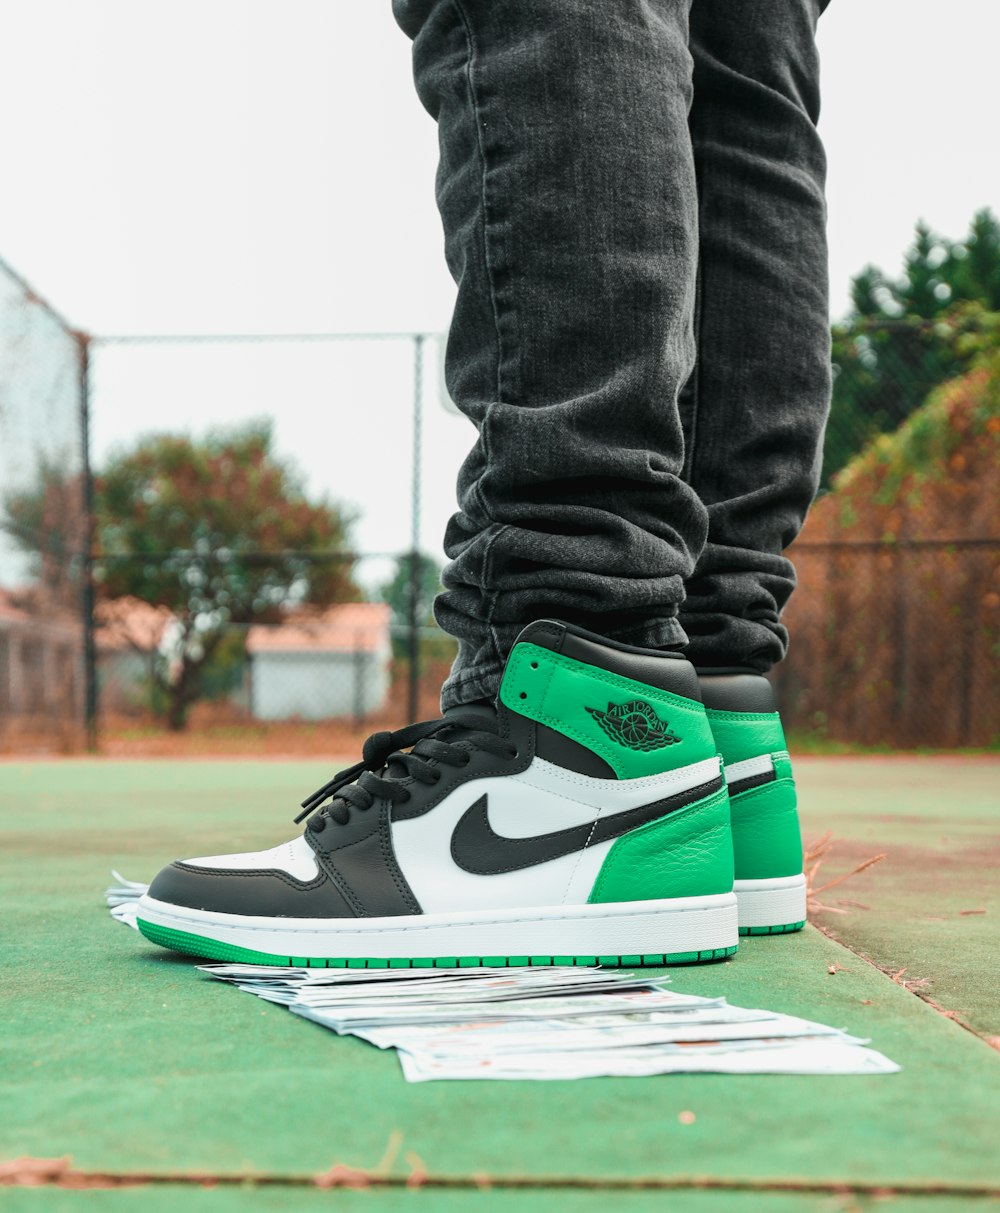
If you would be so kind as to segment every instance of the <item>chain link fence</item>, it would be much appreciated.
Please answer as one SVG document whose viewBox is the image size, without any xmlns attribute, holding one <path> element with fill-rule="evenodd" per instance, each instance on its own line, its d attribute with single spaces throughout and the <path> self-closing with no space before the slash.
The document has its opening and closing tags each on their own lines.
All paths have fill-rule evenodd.
<svg viewBox="0 0 1000 1213">
<path fill-rule="evenodd" d="M 105 754 L 351 754 L 367 734 L 438 714 L 438 691 L 454 656 L 456 644 L 434 627 L 430 610 L 438 569 L 419 553 L 422 510 L 428 488 L 451 487 L 461 450 L 435 451 L 430 477 L 420 480 L 426 335 L 280 338 L 89 338 L 74 332 L 13 273 L 0 264 L 0 750 L 79 749 L 89 741 Z M 793 641 L 788 659 L 773 673 L 786 723 L 796 743 L 946 748 L 995 746 L 1000 735 L 1000 565 L 997 384 L 940 325 L 897 322 L 834 330 L 834 404 L 827 433 L 821 497 L 793 551 L 800 583 L 786 614 Z M 348 503 L 388 519 L 396 550 L 379 555 L 343 550 L 284 550 L 244 543 L 237 551 L 207 537 L 187 548 L 131 554 L 90 548 L 87 399 L 97 414 L 111 401 L 131 400 L 151 432 L 180 428 L 178 401 L 187 400 L 190 414 L 225 422 L 257 413 L 281 417 L 281 448 L 300 453 L 309 469 L 328 461 Z M 162 592 L 165 577 L 198 592 L 191 597 L 108 591 L 123 560 L 137 561 Z M 414 455 L 406 480 L 382 478 L 379 454 L 390 443 Z M 335 410 L 338 444 L 319 451 L 309 422 L 318 410 Z M 230 608 L 247 586 L 258 586 L 255 610 Z M 336 602 L 315 592 L 336 570 L 341 588 Z"/>
<path fill-rule="evenodd" d="M 853 540 L 796 544 L 794 553 L 800 585 L 785 614 L 792 640 L 789 655 L 772 673 L 786 727 L 796 741 L 860 744 L 884 749 L 996 747 L 1000 734 L 1000 541 L 936 539 L 892 542 Z"/>
<path fill-rule="evenodd" d="M 455 653 L 455 642 L 427 622 L 430 598 L 423 590 L 417 598 L 418 625 L 410 627 L 409 557 L 402 557 L 385 595 L 373 590 L 369 600 L 328 605 L 292 604 L 256 623 L 236 623 L 205 615 L 187 629 L 172 611 L 131 598 L 101 602 L 97 609 L 97 658 L 101 751 L 112 755 L 216 753 L 281 754 L 351 752 L 373 731 L 397 728 L 407 720 L 432 718 L 439 713 L 439 690 Z M 276 558 L 263 553 L 244 553 L 220 562 L 188 552 L 181 577 L 196 569 L 204 579 L 244 579 L 249 566 L 258 576 L 264 568 L 280 581 L 288 572 Z M 347 570 L 354 585 L 373 585 L 386 558 L 343 553 L 317 554 L 311 556 L 311 568 L 334 564 Z"/>
<path fill-rule="evenodd" d="M 1000 372 L 1000 329 L 995 315 L 968 308 L 938 321 L 859 321 L 833 330 L 834 394 L 825 447 L 824 488 L 791 552 L 800 583 L 784 615 L 792 639 L 788 657 L 773 673 L 786 725 L 802 740 L 893 748 L 996 747 L 1000 741 Z"/>
<path fill-rule="evenodd" d="M 90 522 L 85 391 L 87 339 L 76 332 L 7 265 L 0 260 L 0 751 L 40 750 L 78 751 L 87 741 L 88 704 L 93 705 L 91 634 L 88 630 Z"/>
</svg>

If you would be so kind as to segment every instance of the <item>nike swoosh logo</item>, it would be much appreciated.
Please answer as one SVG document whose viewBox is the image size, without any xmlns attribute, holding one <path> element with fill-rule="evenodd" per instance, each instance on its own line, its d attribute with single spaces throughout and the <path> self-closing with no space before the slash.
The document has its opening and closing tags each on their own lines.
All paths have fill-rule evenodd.
<svg viewBox="0 0 1000 1213">
<path fill-rule="evenodd" d="M 461 817 L 452 833 L 451 854 L 457 866 L 468 873 L 479 875 L 493 875 L 531 867 L 618 837 L 637 827 L 685 807 L 725 787 L 721 777 L 669 797 L 562 830 L 534 836 L 513 838 L 498 835 L 490 824 L 488 814 L 488 797 L 485 793 Z"/>
</svg>

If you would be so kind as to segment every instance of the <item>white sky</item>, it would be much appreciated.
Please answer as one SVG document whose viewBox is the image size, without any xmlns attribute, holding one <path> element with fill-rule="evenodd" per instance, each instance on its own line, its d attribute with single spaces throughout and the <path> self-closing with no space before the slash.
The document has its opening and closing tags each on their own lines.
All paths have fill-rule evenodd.
<svg viewBox="0 0 1000 1213">
<path fill-rule="evenodd" d="M 0 0 L 0 167 L 0 253 L 75 325 L 98 334 L 445 330 L 453 297 L 433 195 L 437 131 L 412 92 L 408 41 L 393 23 L 388 0 L 171 0 Z M 987 0 L 834 0 L 820 23 L 824 76 L 822 131 L 828 150 L 832 311 L 844 311 L 848 278 L 869 260 L 895 273 L 918 215 L 949 236 L 962 235 L 975 208 L 1000 205 L 993 125 L 1000 4 Z M 106 349 L 95 358 L 93 453 L 98 466 L 113 445 L 150 429 L 201 429 L 255 415 L 275 415 L 278 450 L 299 460 L 313 489 L 352 503 L 363 513 L 354 538 L 361 550 L 401 550 L 409 543 L 410 350 L 403 344 L 343 347 Z M 437 351 L 428 349 L 422 540 L 435 553 L 452 504 L 455 472 L 473 434 L 468 422 L 441 409 L 437 396 Z"/>
</svg>

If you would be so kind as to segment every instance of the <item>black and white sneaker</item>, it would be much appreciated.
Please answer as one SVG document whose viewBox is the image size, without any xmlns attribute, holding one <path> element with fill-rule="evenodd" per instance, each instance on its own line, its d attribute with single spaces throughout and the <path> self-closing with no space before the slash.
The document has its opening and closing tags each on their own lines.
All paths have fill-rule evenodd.
<svg viewBox="0 0 1000 1213">
<path fill-rule="evenodd" d="M 479 705 L 448 711 L 443 718 L 368 738 L 361 763 L 341 773 L 303 803 L 309 817 L 303 836 L 268 851 L 182 860 L 162 870 L 138 905 L 138 926 L 147 939 L 171 949 L 220 960 L 307 966 L 415 966 L 681 963 L 723 958 L 736 950 L 738 934 L 728 794 L 694 669 L 679 655 L 623 646 L 561 623 L 542 621 L 523 630 L 507 662 L 497 706 Z"/>
</svg>

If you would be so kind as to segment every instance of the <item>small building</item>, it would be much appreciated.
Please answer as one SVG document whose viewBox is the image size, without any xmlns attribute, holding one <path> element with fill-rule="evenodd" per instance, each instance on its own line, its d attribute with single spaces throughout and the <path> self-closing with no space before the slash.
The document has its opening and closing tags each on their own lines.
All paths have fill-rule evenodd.
<svg viewBox="0 0 1000 1213">
<path fill-rule="evenodd" d="M 248 630 L 246 649 L 250 667 L 250 700 L 252 716 L 260 720 L 298 719 L 313 720 L 350 716 L 358 720 L 383 708 L 390 685 L 390 607 L 382 603 L 348 603 L 320 610 L 301 609 L 279 625 L 255 625 Z"/>
<path fill-rule="evenodd" d="M 52 723 L 57 721 L 78 722 L 82 719 L 83 681 L 83 630 L 81 620 L 65 610 L 40 604 L 28 589 L 19 593 L 0 589 L 0 730 L 14 722 Z"/>
<path fill-rule="evenodd" d="M 95 640 L 97 652 L 97 670 L 101 710 L 126 714 L 140 714 L 149 709 L 152 701 L 156 662 L 161 659 L 164 640 L 174 619 L 172 612 L 166 606 L 155 606 L 133 597 L 126 596 L 98 603 L 95 612 Z"/>
</svg>

